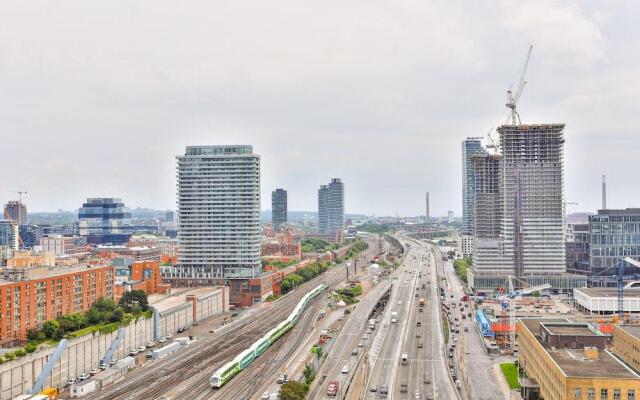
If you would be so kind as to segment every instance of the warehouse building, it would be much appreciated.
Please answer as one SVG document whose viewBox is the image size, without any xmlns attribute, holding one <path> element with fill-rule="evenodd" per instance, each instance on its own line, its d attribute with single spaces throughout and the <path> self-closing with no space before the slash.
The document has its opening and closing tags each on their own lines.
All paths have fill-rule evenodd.
<svg viewBox="0 0 640 400">
<path fill-rule="evenodd" d="M 578 309 L 586 312 L 598 314 L 610 314 L 618 312 L 618 300 L 616 288 L 579 288 L 573 290 L 573 295 Z M 625 312 L 635 313 L 640 312 L 640 288 L 626 288 L 624 292 L 623 308 Z"/>
</svg>

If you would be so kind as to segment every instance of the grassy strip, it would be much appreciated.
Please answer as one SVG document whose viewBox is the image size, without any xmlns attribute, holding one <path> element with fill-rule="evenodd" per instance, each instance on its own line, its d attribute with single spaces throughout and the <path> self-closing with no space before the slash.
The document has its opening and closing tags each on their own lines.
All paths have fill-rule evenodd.
<svg viewBox="0 0 640 400">
<path fill-rule="evenodd" d="M 510 389 L 519 389 L 518 370 L 515 364 L 511 362 L 506 363 L 500 363 L 500 367 L 503 373 L 508 384 Z"/>
</svg>

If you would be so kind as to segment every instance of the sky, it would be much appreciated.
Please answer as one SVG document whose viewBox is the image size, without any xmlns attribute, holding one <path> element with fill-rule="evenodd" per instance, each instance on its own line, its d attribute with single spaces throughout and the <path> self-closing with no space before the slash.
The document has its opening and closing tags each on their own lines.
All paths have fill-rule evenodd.
<svg viewBox="0 0 640 400">
<path fill-rule="evenodd" d="M 288 189 L 289 210 L 316 210 L 318 186 L 340 176 L 345 184 L 346 212 L 382 215 L 423 215 L 425 190 L 430 192 L 432 216 L 461 211 L 461 141 L 468 136 L 485 136 L 506 119 L 506 92 L 517 80 L 529 45 L 534 45 L 518 110 L 524 123 L 565 123 L 565 201 L 578 203 L 567 211 L 591 211 L 599 208 L 601 174 L 608 174 L 608 207 L 638 206 L 640 187 L 638 159 L 640 106 L 640 10 L 633 1 L 395 1 L 369 0 L 337 1 L 160 1 L 59 1 L 3 2 L 0 17 L 0 202 L 15 199 L 17 190 L 27 190 L 25 201 L 30 211 L 72 210 L 80 207 L 86 197 L 121 197 L 129 207 L 175 209 L 175 158 L 188 145 L 251 144 L 261 157 L 263 209 L 270 209 L 270 192 L 278 186 Z"/>
</svg>

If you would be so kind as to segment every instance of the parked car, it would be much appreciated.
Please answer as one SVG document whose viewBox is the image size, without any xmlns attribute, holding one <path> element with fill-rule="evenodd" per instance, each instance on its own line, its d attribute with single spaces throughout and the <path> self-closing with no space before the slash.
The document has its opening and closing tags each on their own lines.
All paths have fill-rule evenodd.
<svg viewBox="0 0 640 400">
<path fill-rule="evenodd" d="M 261 400 L 269 400 L 271 396 L 269 392 L 267 391 L 268 392 L 264 392 L 261 397 Z"/>
<path fill-rule="evenodd" d="M 89 378 L 91 376 L 88 374 L 82 374 L 77 378 L 81 381 L 83 381 Z"/>
<path fill-rule="evenodd" d="M 70 378 L 67 383 L 69 385 L 70 385 L 74 384 L 77 380 L 76 378 Z"/>
<path fill-rule="evenodd" d="M 95 368 L 90 371 L 90 375 L 93 376 L 97 374 L 97 373 L 101 371 L 97 368 Z"/>
<path fill-rule="evenodd" d="M 141 346 L 138 348 L 138 352 L 140 353 L 145 351 L 145 346 Z"/>
<path fill-rule="evenodd" d="M 349 366 L 350 365 L 346 364 L 342 367 L 341 372 L 343 374 L 348 374 L 349 370 Z"/>
</svg>

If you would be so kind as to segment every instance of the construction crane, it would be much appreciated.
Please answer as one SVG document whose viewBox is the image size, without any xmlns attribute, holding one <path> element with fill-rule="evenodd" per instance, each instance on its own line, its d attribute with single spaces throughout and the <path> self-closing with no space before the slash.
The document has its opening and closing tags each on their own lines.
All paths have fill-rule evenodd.
<svg viewBox="0 0 640 400">
<path fill-rule="evenodd" d="M 514 280 L 519 281 L 522 287 L 528 284 L 517 277 L 512 276 L 508 276 L 507 280 L 508 292 L 498 297 L 498 299 L 501 303 L 504 309 L 509 308 L 509 323 L 510 345 L 511 349 L 514 350 L 516 341 L 515 334 L 515 304 L 522 296 L 552 288 L 551 284 L 545 284 L 533 286 L 525 287 L 521 289 L 515 289 Z"/>
<path fill-rule="evenodd" d="M 531 45 L 528 50 L 526 58 L 520 73 L 515 92 L 514 94 L 513 89 L 513 84 L 507 92 L 508 103 L 507 101 L 506 106 L 510 111 L 510 119 L 509 117 L 506 119 L 511 121 L 511 125 L 520 125 L 521 123 L 520 117 L 516 109 L 518 103 L 523 91 L 524 87 L 527 83 L 525 77 L 531 54 L 533 46 Z"/>
<path fill-rule="evenodd" d="M 614 266 L 606 268 L 595 275 L 592 280 L 598 276 L 602 279 L 605 272 L 611 270 L 615 268 L 616 270 L 617 303 L 617 312 L 620 323 L 624 323 L 624 276 L 625 264 L 629 264 L 634 267 L 640 269 L 640 262 L 630 257 L 626 257 L 620 260 Z"/>
<path fill-rule="evenodd" d="M 18 193 L 19 197 L 19 201 L 22 205 L 23 201 L 23 194 L 26 195 L 27 193 L 27 191 L 25 190 L 19 190 L 17 191 L 11 191 L 14 193 Z"/>
</svg>

